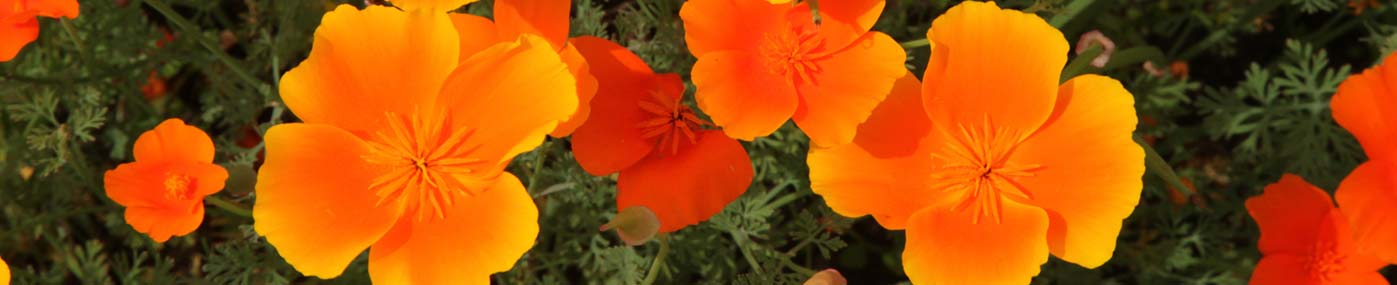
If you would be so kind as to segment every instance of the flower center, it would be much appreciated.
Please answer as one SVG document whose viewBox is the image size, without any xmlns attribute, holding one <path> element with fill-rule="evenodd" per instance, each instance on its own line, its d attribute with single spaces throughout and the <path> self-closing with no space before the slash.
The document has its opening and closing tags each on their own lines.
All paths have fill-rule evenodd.
<svg viewBox="0 0 1397 285">
<path fill-rule="evenodd" d="M 165 190 L 165 196 L 167 199 L 178 200 L 189 200 L 194 197 L 195 187 L 195 179 L 186 175 L 175 173 L 167 173 L 163 183 Z"/>
<path fill-rule="evenodd" d="M 1336 246 L 1333 242 L 1325 241 L 1317 241 L 1311 250 L 1310 255 L 1306 256 L 1303 267 L 1306 271 L 1321 280 L 1327 282 L 1331 281 L 1345 269 L 1343 265 L 1344 256 L 1339 253 Z"/>
<path fill-rule="evenodd" d="M 765 66 L 769 72 L 785 76 L 798 83 L 807 83 L 814 84 L 813 74 L 820 72 L 820 68 L 813 60 L 820 58 L 819 51 L 823 49 L 824 39 L 819 33 L 815 24 L 794 21 L 788 30 L 765 34 L 759 46 L 759 51 Z"/>
<path fill-rule="evenodd" d="M 469 156 L 480 146 L 467 144 L 475 129 L 454 128 L 443 126 L 447 116 L 428 116 L 425 120 L 420 111 L 409 116 L 386 113 L 387 128 L 374 133 L 370 142 L 371 152 L 363 158 L 371 164 L 381 167 L 383 171 L 373 180 L 369 187 L 379 198 L 376 207 L 397 201 L 403 201 L 407 213 L 415 213 L 418 221 L 434 218 L 445 218 L 445 213 L 460 195 L 475 195 L 466 185 L 475 178 L 473 167 L 485 161 Z"/>
<path fill-rule="evenodd" d="M 643 121 L 636 126 L 642 130 L 642 137 L 646 139 L 655 139 L 659 149 L 672 155 L 678 152 L 680 141 L 686 141 L 691 144 L 698 142 L 696 132 L 704 126 L 711 126 L 712 124 L 697 117 L 695 113 L 687 106 L 682 103 L 679 99 L 661 92 L 656 91 L 651 93 L 651 100 L 643 100 L 638 103 L 639 108 L 645 111 L 650 118 Z"/>
<path fill-rule="evenodd" d="M 961 125 L 958 134 L 948 134 L 951 145 L 932 155 L 941 164 L 931 175 L 933 189 L 938 189 L 959 198 L 950 201 L 957 202 L 954 206 L 956 210 L 970 210 L 976 213 L 972 222 L 978 224 L 981 217 L 989 217 L 996 223 L 1001 222 L 1002 199 L 1006 197 L 1023 200 L 1030 199 L 1030 195 L 1017 180 L 1021 178 L 1034 176 L 1033 171 L 1040 169 L 1041 165 L 1033 164 L 1027 165 L 1008 162 L 1014 148 L 1023 138 L 1020 132 L 1005 128 L 995 129 L 987 117 L 979 128 Z"/>
</svg>

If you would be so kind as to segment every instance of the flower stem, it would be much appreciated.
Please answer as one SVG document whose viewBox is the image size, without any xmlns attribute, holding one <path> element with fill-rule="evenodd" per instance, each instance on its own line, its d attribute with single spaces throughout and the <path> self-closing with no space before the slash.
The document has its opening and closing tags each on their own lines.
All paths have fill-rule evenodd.
<svg viewBox="0 0 1397 285">
<path fill-rule="evenodd" d="M 1141 146 L 1145 153 L 1146 166 L 1148 171 L 1153 173 L 1162 179 L 1172 187 L 1187 195 L 1193 195 L 1193 189 L 1186 186 L 1177 174 L 1168 163 L 1152 146 L 1142 140 L 1138 135 L 1134 137 L 1135 142 Z"/>
<path fill-rule="evenodd" d="M 248 218 L 253 218 L 252 211 L 242 206 L 215 196 L 208 196 L 204 198 L 207 203 L 236 215 Z"/>
<path fill-rule="evenodd" d="M 265 90 L 263 84 L 240 66 L 235 59 L 223 51 L 220 47 L 203 36 L 203 33 L 186 19 L 175 11 L 167 4 L 162 0 L 145 0 L 145 3 L 168 19 L 170 23 L 190 37 L 210 52 L 215 58 L 228 67 L 234 75 L 248 85 L 259 90 Z"/>
<path fill-rule="evenodd" d="M 903 42 L 902 41 L 901 46 L 905 49 L 910 49 L 915 48 L 926 47 L 930 45 L 929 39 L 918 39 L 920 40 L 915 40 Z"/>
<path fill-rule="evenodd" d="M 76 28 L 72 23 L 72 21 L 66 18 L 60 18 L 60 23 L 63 29 L 68 36 L 72 38 L 78 50 L 81 55 L 86 56 L 88 52 L 87 47 L 83 41 L 79 36 Z"/>
<path fill-rule="evenodd" d="M 669 251 L 668 234 L 661 234 L 656 238 L 660 245 L 660 248 L 642 284 L 650 285 L 654 283 L 658 277 L 660 269 L 664 264 Z"/>
</svg>

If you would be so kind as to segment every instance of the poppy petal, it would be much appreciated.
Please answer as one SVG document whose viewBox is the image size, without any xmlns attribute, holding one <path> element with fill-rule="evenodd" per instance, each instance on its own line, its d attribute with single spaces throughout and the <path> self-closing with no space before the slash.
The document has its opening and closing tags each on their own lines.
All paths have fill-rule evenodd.
<svg viewBox="0 0 1397 285">
<path fill-rule="evenodd" d="M 1308 252 L 1316 242 L 1316 230 L 1334 206 L 1327 194 L 1294 174 L 1286 174 L 1277 182 L 1266 186 L 1262 194 L 1248 199 L 1245 203 L 1248 212 L 1257 223 L 1261 233 L 1258 248 L 1265 255 L 1273 255 L 1285 253 L 1298 254 Z"/>
<path fill-rule="evenodd" d="M 1139 200 L 1145 168 L 1143 149 L 1131 139 L 1137 121 L 1134 109 L 1134 97 L 1115 80 L 1100 75 L 1087 75 L 1074 78 L 1061 86 L 1052 115 L 1040 130 L 1018 145 L 1009 159 L 1009 163 L 1027 167 L 1038 167 L 1028 176 L 1015 179 L 1031 197 L 1028 203 L 1046 209 L 1051 222 L 1048 234 L 1048 244 L 1053 254 L 1067 261 L 1089 268 L 1094 268 L 1111 259 L 1122 221 L 1132 213 Z M 1063 149 L 1090 149 L 1090 152 L 1064 152 Z"/>
<path fill-rule="evenodd" d="M 500 175 L 488 189 L 469 197 L 458 198 L 455 205 L 450 207 L 444 218 L 418 222 L 404 217 L 385 237 L 371 247 L 369 259 L 369 274 L 374 284 L 488 284 L 489 274 L 510 270 L 519 258 L 532 247 L 539 231 L 537 207 L 518 179 L 509 173 Z"/>
<path fill-rule="evenodd" d="M 133 152 L 136 161 L 157 163 L 168 162 L 178 163 L 183 162 L 192 162 L 211 163 L 215 155 L 214 145 L 210 137 L 203 131 L 195 126 L 186 125 L 181 119 L 173 118 L 163 122 L 152 129 L 141 134 L 137 139 L 134 145 Z"/>
<path fill-rule="evenodd" d="M 459 36 L 460 42 L 459 47 L 460 51 L 458 59 L 463 61 L 475 54 L 503 41 L 498 35 L 496 24 L 489 19 L 479 16 L 467 14 L 453 13 L 448 14 Z"/>
<path fill-rule="evenodd" d="M 204 218 L 205 210 L 202 201 L 198 201 L 188 210 L 178 210 L 158 208 L 130 207 L 126 208 L 124 216 L 127 223 L 138 232 L 144 233 L 157 243 L 163 243 L 173 236 L 181 236 L 191 233 L 199 227 Z"/>
<path fill-rule="evenodd" d="M 652 210 L 660 219 L 660 231 L 665 233 L 672 232 L 708 219 L 744 193 L 751 184 L 754 171 L 746 151 L 737 141 L 723 135 L 718 131 L 703 131 L 698 133 L 697 143 L 680 146 L 676 154 L 657 152 L 633 166 L 620 172 L 617 184 L 617 209 L 623 209 L 635 206 L 644 206 Z"/>
<path fill-rule="evenodd" d="M 1376 272 L 1388 264 L 1373 255 L 1371 250 L 1359 250 L 1359 246 L 1354 238 L 1353 229 L 1342 211 L 1332 210 L 1325 215 L 1316 229 L 1314 230 L 1317 242 L 1310 249 L 1314 249 L 1329 246 L 1332 251 L 1324 252 L 1330 254 L 1336 254 L 1345 258 L 1329 261 L 1336 262 L 1339 267 L 1345 270 L 1336 277 L 1360 280 L 1367 279 L 1365 276 Z M 1343 284 L 1364 284 L 1362 283 L 1339 283 Z"/>
<path fill-rule="evenodd" d="M 700 57 L 694 66 L 691 74 L 696 90 L 695 96 L 700 107 L 713 121 L 716 125 L 723 127 L 728 136 L 748 141 L 770 134 L 782 126 L 796 111 L 798 104 L 798 98 L 793 86 L 787 78 L 768 72 L 759 58 L 755 54 L 731 51 L 720 51 Z"/>
<path fill-rule="evenodd" d="M 1370 159 L 1397 161 L 1397 147 L 1392 144 L 1397 138 L 1397 108 L 1397 56 L 1388 56 L 1385 62 L 1360 74 L 1351 76 L 1342 83 L 1330 102 L 1334 120 L 1353 134 L 1363 147 Z"/>
<path fill-rule="evenodd" d="M 931 128 L 931 123 L 922 107 L 920 89 L 921 82 L 910 72 L 906 72 L 902 78 L 898 79 L 889 95 L 873 110 L 866 121 L 858 126 L 857 133 L 853 142 L 875 157 L 883 158 L 908 155 L 917 150 L 920 142 L 919 138 L 926 136 Z"/>
<path fill-rule="evenodd" d="M 14 59 L 22 49 L 30 43 L 37 39 L 39 31 L 38 20 L 31 20 L 13 24 L 7 23 L 0 23 L 0 62 L 5 62 Z"/>
<path fill-rule="evenodd" d="M 952 8 L 933 22 L 927 36 L 935 45 L 923 82 L 924 105 L 934 123 L 981 122 L 988 119 L 993 125 L 1026 134 L 1034 131 L 1044 122 L 1052 111 L 1061 71 L 1065 64 L 1068 46 L 1062 34 L 1036 15 L 1010 10 L 1002 10 L 992 2 L 967 1 Z M 960 126 L 946 126 L 954 129 Z"/>
<path fill-rule="evenodd" d="M 501 38 L 508 40 L 512 40 L 523 34 L 531 34 L 543 37 L 556 49 L 561 49 L 566 43 L 568 38 L 570 19 L 571 1 L 543 0 L 496 0 L 494 4 L 493 16 L 498 26 Z"/>
<path fill-rule="evenodd" d="M 653 140 L 645 138 L 641 128 L 637 127 L 646 117 L 646 113 L 637 105 L 656 90 L 653 72 L 642 59 L 622 46 L 601 38 L 587 36 L 572 39 L 570 46 L 574 46 L 592 67 L 591 72 L 596 78 L 600 85 L 591 105 L 596 114 L 592 116 L 573 134 L 572 143 L 574 156 L 579 164 L 592 175 L 605 175 L 619 171 L 643 159 L 655 147 Z M 666 81 L 680 84 L 682 89 L 682 82 Z"/>
<path fill-rule="evenodd" d="M 821 21 L 820 32 L 829 47 L 841 48 L 849 45 L 861 36 L 865 36 L 878 19 L 886 4 L 884 0 L 844 0 L 842 1 L 826 1 L 818 3 Z M 900 44 L 896 46 L 901 50 Z"/>
<path fill-rule="evenodd" d="M 476 2 L 478 0 L 390 0 L 394 5 L 405 10 L 423 9 L 435 12 L 441 12 L 454 10 L 466 5 Z"/>
<path fill-rule="evenodd" d="M 1042 237 L 1046 235 L 1048 227 L 1048 218 L 1042 209 L 1006 199 L 1002 203 L 1000 223 L 985 218 L 978 223 L 972 222 L 973 216 L 981 214 L 971 210 L 953 210 L 949 207 L 930 207 L 917 212 L 907 221 L 906 246 L 902 254 L 904 270 L 913 284 L 1026 284 L 1040 272 L 1040 266 L 1048 260 L 1048 246 Z"/>
<path fill-rule="evenodd" d="M 414 107 L 427 106 L 438 94 L 444 80 L 457 65 L 460 45 L 458 35 L 449 18 L 425 11 L 404 12 L 390 7 L 370 6 L 361 11 L 350 5 L 340 5 L 335 11 L 325 14 L 317 30 L 310 55 L 301 64 L 284 75 L 280 84 L 281 97 L 289 109 L 305 122 L 334 125 L 354 133 L 364 133 L 378 129 L 387 112 L 410 114 L 415 111 Z"/>
<path fill-rule="evenodd" d="M 569 71 L 576 80 L 576 87 L 578 99 L 578 107 L 573 116 L 559 124 L 549 135 L 558 138 L 565 137 L 571 134 L 580 126 L 587 121 L 590 116 L 591 103 L 598 89 L 598 81 L 591 73 L 589 64 L 583 56 L 571 45 L 566 45 L 559 53 L 560 57 L 567 66 Z"/>
<path fill-rule="evenodd" d="M 296 123 L 273 126 L 265 135 L 266 153 L 265 163 L 260 169 L 256 187 L 256 202 L 253 210 L 255 230 L 266 238 L 289 264 L 305 275 L 329 278 L 337 277 L 352 260 L 386 233 L 397 219 L 399 211 L 395 205 L 376 206 L 380 198 L 368 188 L 376 173 L 362 158 L 369 153 L 370 147 L 349 132 L 325 125 Z"/>
<path fill-rule="evenodd" d="M 859 126 L 859 132 L 853 143 L 829 148 L 811 148 L 807 158 L 812 190 L 821 196 L 834 211 L 842 215 L 852 217 L 871 215 L 886 229 L 904 229 L 906 221 L 914 213 L 932 203 L 937 192 L 928 187 L 934 164 L 930 157 L 933 139 L 929 134 L 931 124 L 922 108 L 918 82 L 909 72 L 883 103 L 879 104 L 868 121 Z"/>
<path fill-rule="evenodd" d="M 1259 261 L 1253 270 L 1252 275 L 1248 284 L 1257 285 L 1288 284 L 1323 284 L 1314 279 L 1308 270 L 1304 270 L 1308 264 L 1304 258 L 1296 255 L 1288 254 L 1267 254 Z"/>
<path fill-rule="evenodd" d="M 690 51 L 695 57 L 702 58 L 710 53 L 720 51 L 738 51 L 757 52 L 759 45 L 770 32 L 785 27 L 786 15 L 793 5 L 785 4 L 774 4 L 761 1 L 735 0 L 695 0 L 685 2 L 680 11 L 685 33 L 685 41 Z"/>
<path fill-rule="evenodd" d="M 78 17 L 80 12 L 80 6 L 78 0 L 18 0 L 21 1 L 26 1 L 30 10 L 36 12 L 40 16 L 52 18 L 67 17 L 65 18 L 74 19 Z"/>
<path fill-rule="evenodd" d="M 799 86 L 801 103 L 793 116 L 793 120 L 809 137 L 816 147 L 834 146 L 848 143 L 854 139 L 857 128 L 888 94 L 897 80 L 909 72 L 903 64 L 906 54 L 898 43 L 883 33 L 867 33 L 848 48 L 816 63 L 821 71 L 812 76 L 816 83 L 812 85 L 803 84 Z"/>
<path fill-rule="evenodd" d="M 1397 204 L 1397 165 L 1383 161 L 1370 161 L 1360 165 L 1341 182 L 1335 194 L 1339 207 L 1344 213 L 1354 230 L 1354 238 L 1357 242 L 1361 252 L 1368 252 L 1388 262 L 1397 263 L 1397 208 L 1392 207 Z"/>
<path fill-rule="evenodd" d="M 0 284 L 10 284 L 11 275 L 9 265 L 2 259 L 0 259 Z"/>
<path fill-rule="evenodd" d="M 451 112 L 453 122 L 451 126 L 473 129 L 473 140 L 481 142 L 476 157 L 496 164 L 492 171 L 499 171 L 517 154 L 531 150 L 542 143 L 545 135 L 556 127 L 558 122 L 568 119 L 578 108 L 575 80 L 557 53 L 541 38 L 525 34 L 519 40 L 495 45 L 471 57 L 451 74 L 441 92 L 438 104 Z"/>
</svg>

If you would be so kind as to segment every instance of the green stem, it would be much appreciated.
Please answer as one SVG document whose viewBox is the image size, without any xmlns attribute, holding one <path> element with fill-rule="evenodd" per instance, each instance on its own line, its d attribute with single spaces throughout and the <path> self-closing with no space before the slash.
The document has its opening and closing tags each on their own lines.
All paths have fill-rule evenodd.
<svg viewBox="0 0 1397 285">
<path fill-rule="evenodd" d="M 207 203 L 236 215 L 248 218 L 252 218 L 253 216 L 252 211 L 242 206 L 215 196 L 208 196 L 204 198 Z"/>
<path fill-rule="evenodd" d="M 749 240 L 745 236 L 738 233 L 734 231 L 730 231 L 729 233 L 737 244 L 739 248 L 743 254 L 746 260 L 753 269 L 754 272 L 758 274 L 763 274 L 763 271 L 748 247 L 743 245 Z"/>
<path fill-rule="evenodd" d="M 904 49 L 908 49 L 924 47 L 930 46 L 930 43 L 928 39 L 921 39 L 917 40 L 914 40 L 900 43 Z"/>
<path fill-rule="evenodd" d="M 664 264 L 669 251 L 668 234 L 661 234 L 656 238 L 660 245 L 660 248 L 642 284 L 650 285 L 654 283 L 658 277 L 660 269 L 662 268 Z"/>
<path fill-rule="evenodd" d="M 1145 157 L 1147 169 L 1170 185 L 1186 195 L 1194 195 L 1193 190 L 1187 186 L 1168 163 L 1155 149 L 1138 136 L 1135 136 L 1134 139 L 1137 144 L 1141 146 L 1145 153 Z"/>
<path fill-rule="evenodd" d="M 1288 1 L 1262 1 L 1262 3 L 1255 5 L 1245 14 L 1241 17 L 1242 21 L 1239 21 L 1228 26 L 1223 29 L 1217 30 L 1202 40 L 1192 44 L 1190 48 L 1182 53 L 1175 55 L 1177 59 L 1190 60 L 1205 50 L 1222 41 L 1230 33 L 1242 25 L 1249 25 L 1253 23 L 1252 19 L 1254 19 L 1279 7 L 1283 3 Z"/>
<path fill-rule="evenodd" d="M 167 4 L 162 0 L 146 0 L 145 3 L 168 19 L 176 28 L 183 31 L 186 36 L 192 37 L 195 41 L 206 49 L 231 70 L 234 75 L 245 83 L 262 91 L 263 84 L 238 64 L 236 60 L 222 50 L 219 46 L 214 43 L 209 41 L 197 27 L 175 11 Z"/>
<path fill-rule="evenodd" d="M 526 187 L 527 193 L 533 193 L 537 190 L 538 178 L 543 169 L 543 165 L 544 165 L 551 146 L 550 141 L 546 141 L 536 150 L 538 154 L 535 161 L 534 166 L 530 174 L 529 183 Z"/>
<path fill-rule="evenodd" d="M 803 275 L 811 276 L 817 273 L 817 271 L 799 265 L 791 261 L 789 257 L 786 257 L 781 259 L 783 266 L 794 271 Z"/>
<path fill-rule="evenodd" d="M 83 41 L 79 36 L 76 31 L 77 30 L 70 20 L 66 18 L 60 18 L 60 23 L 63 29 L 68 36 L 72 38 L 80 54 L 85 57 L 88 54 L 87 47 Z"/>
</svg>

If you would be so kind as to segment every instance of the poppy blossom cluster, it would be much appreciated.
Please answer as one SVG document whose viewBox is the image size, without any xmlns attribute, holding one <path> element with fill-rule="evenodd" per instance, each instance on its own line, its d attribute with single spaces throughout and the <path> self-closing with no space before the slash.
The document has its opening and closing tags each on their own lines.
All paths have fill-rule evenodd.
<svg viewBox="0 0 1397 285">
<path fill-rule="evenodd" d="M 1050 254 L 1090 269 L 1101 265 L 1111 258 L 1122 222 L 1138 203 L 1144 168 L 1144 152 L 1131 138 L 1137 121 L 1132 96 L 1116 80 L 1096 75 L 1079 76 L 1059 85 L 1059 73 L 1065 64 L 1068 45 L 1062 34 L 1035 15 L 999 8 L 992 2 L 967 1 L 954 7 L 935 20 L 927 36 L 934 49 L 922 84 L 910 75 L 904 76 L 858 131 L 854 143 L 829 149 L 813 148 L 808 158 L 812 188 L 837 212 L 847 216 L 872 215 L 883 227 L 908 231 L 902 262 L 906 274 L 916 284 L 1027 284 Z M 1062 149 L 1092 149 L 1088 152 L 1063 152 Z"/>
<path fill-rule="evenodd" d="M 0 0 L 0 62 L 10 61 L 27 45 L 37 39 L 40 29 L 38 17 L 75 19 L 80 15 L 78 0 Z"/>
</svg>

